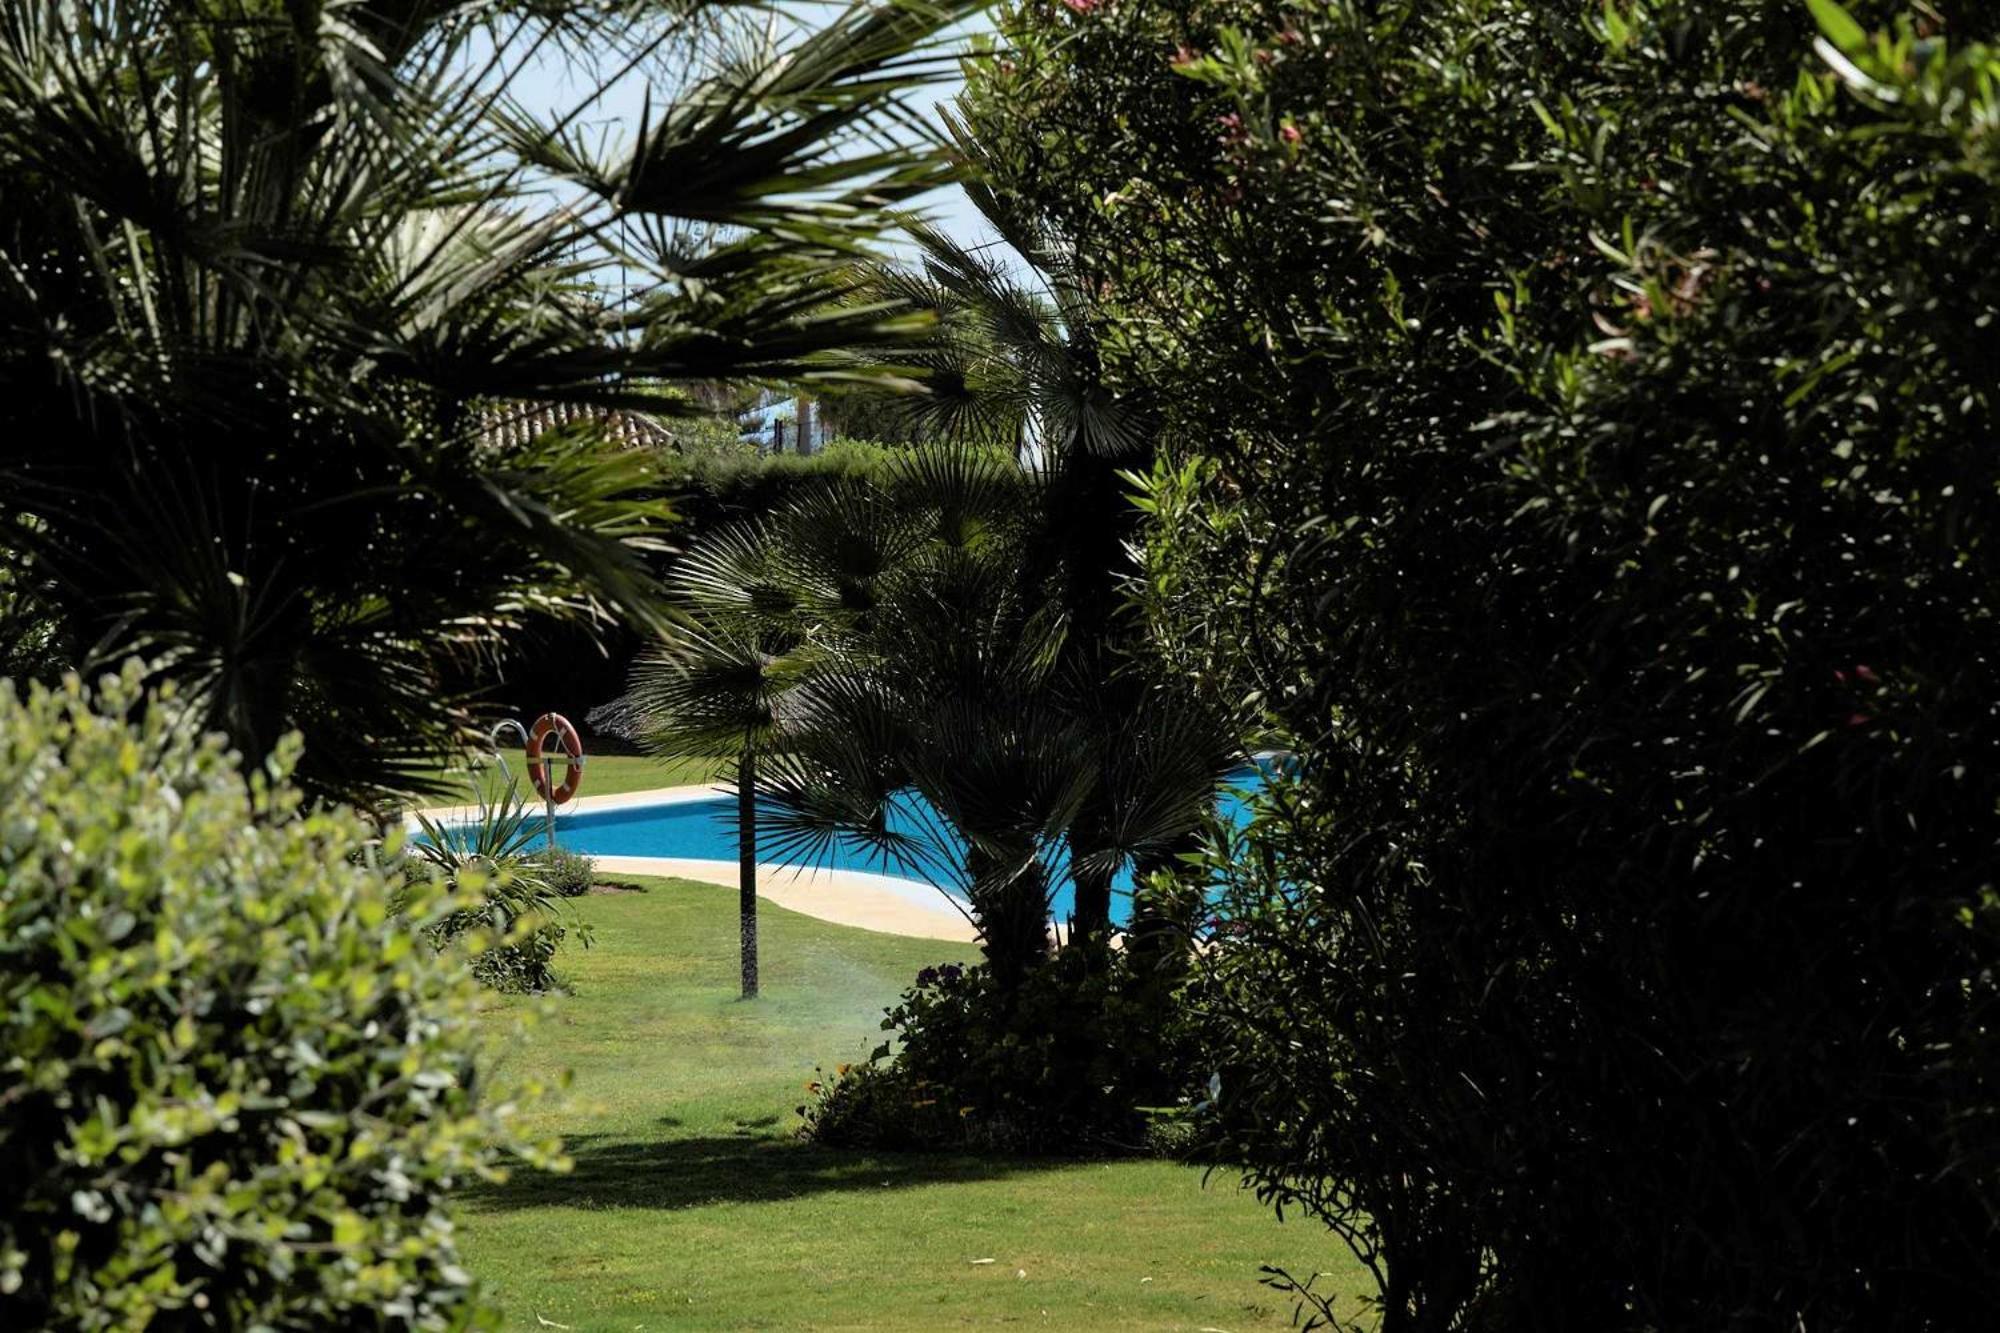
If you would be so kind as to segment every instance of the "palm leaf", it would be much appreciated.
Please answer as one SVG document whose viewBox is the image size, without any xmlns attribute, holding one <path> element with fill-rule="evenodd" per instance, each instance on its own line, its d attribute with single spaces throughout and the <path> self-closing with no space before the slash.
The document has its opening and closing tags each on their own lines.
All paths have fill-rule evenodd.
<svg viewBox="0 0 2000 1333">
<path fill-rule="evenodd" d="M 531 623 L 552 618 L 667 632 L 669 596 L 650 571 L 671 515 L 647 460 L 581 425 L 533 433 L 487 431 L 496 401 L 653 410 L 662 380 L 847 376 L 893 381 L 898 371 L 827 358 L 858 343 L 886 348 L 924 323 L 903 305 L 859 299 L 858 263 L 894 219 L 887 207 L 940 178 L 939 145 L 905 134 L 908 94 L 946 66 L 942 32 L 971 5 L 863 4 L 764 42 L 736 42 L 754 12 L 724 4 L 530 0 L 483 3 L 317 0 L 283 6 L 199 0 L 23 0 L 0 14 L 0 487 L 26 520 L 0 529 L 0 554 L 60 621 L 44 642 L 72 647 L 71 667 L 142 652 L 254 763 L 288 730 L 307 737 L 300 779 L 315 794 L 384 805 L 471 733 L 467 673 Z M 599 90 L 624 77 L 655 77 L 647 123 L 624 154 L 590 155 L 574 128 Z M 530 124 L 506 94 L 515 67 L 548 57 L 572 62 L 584 91 L 549 124 Z M 637 276 L 626 302 L 608 300 L 601 279 L 613 263 Z M 606 188 L 551 203 L 551 171 Z M 720 62 L 690 82 L 675 72 L 721 52 Z"/>
</svg>

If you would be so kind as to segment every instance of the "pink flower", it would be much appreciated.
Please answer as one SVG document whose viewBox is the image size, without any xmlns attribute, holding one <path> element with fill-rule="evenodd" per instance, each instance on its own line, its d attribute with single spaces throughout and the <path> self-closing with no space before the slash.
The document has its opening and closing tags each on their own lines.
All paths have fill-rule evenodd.
<svg viewBox="0 0 2000 1333">
<path fill-rule="evenodd" d="M 1878 683 L 1879 678 L 1872 668 L 1864 664 L 1857 664 L 1853 669 L 1855 677 L 1860 680 L 1872 684 Z"/>
<path fill-rule="evenodd" d="M 1098 8 L 1103 0 L 1060 0 L 1063 4 L 1073 12 L 1080 15 L 1087 14 Z"/>
<path fill-rule="evenodd" d="M 1288 27 L 1276 34 L 1276 41 L 1281 45 L 1288 46 L 1298 44 L 1303 38 L 1296 28 Z"/>
<path fill-rule="evenodd" d="M 1303 139 L 1303 134 L 1296 126 L 1288 123 L 1282 126 L 1279 131 L 1279 136 L 1286 144 L 1295 146 L 1301 143 Z"/>
<path fill-rule="evenodd" d="M 1181 45 L 1176 50 L 1169 63 L 1175 68 L 1184 68 L 1196 62 L 1200 57 L 1196 51 L 1185 45 Z"/>
</svg>

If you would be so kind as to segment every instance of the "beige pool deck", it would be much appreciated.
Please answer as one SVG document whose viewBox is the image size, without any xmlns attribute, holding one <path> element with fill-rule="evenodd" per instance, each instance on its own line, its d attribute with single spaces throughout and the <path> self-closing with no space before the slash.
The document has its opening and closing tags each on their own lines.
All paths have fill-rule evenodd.
<svg viewBox="0 0 2000 1333">
<path fill-rule="evenodd" d="M 759 862 L 757 896 L 784 908 L 826 921 L 896 935 L 970 943 L 978 937 L 969 919 L 940 891 L 931 885 L 881 874 Z M 733 887 L 739 882 L 736 861 L 592 854 L 596 866 L 605 876 L 640 875 L 678 878 Z M 728 795 L 724 787 L 692 785 L 577 799 L 561 808 L 560 814 L 589 813 Z M 432 819 L 449 822 L 475 816 L 477 806 L 435 807 L 421 812 Z"/>
</svg>

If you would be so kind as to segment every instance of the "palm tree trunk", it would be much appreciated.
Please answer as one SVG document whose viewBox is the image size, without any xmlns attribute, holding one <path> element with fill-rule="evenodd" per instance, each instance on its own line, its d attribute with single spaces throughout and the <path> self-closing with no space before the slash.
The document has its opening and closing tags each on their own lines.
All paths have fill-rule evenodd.
<svg viewBox="0 0 2000 1333">
<path fill-rule="evenodd" d="M 742 998 L 755 999 L 759 992 L 755 811 L 755 751 L 747 745 L 739 757 L 738 786 L 739 897 Z"/>
<path fill-rule="evenodd" d="M 1020 873 L 1003 873 L 992 857 L 974 848 L 968 850 L 967 863 L 973 879 L 971 897 L 990 972 L 1004 991 L 1014 991 L 1049 954 L 1046 881 L 1037 864 Z"/>
<path fill-rule="evenodd" d="M 1071 921 L 1072 938 L 1078 940 L 1107 939 L 1111 929 L 1110 914 L 1113 878 L 1109 871 L 1087 873 L 1073 871 L 1074 899 Z"/>
</svg>

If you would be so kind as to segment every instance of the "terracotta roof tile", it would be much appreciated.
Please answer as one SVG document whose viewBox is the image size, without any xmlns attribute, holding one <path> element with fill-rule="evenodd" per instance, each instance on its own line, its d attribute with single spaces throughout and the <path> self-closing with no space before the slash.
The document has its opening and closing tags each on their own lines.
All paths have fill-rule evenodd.
<svg viewBox="0 0 2000 1333">
<path fill-rule="evenodd" d="M 581 422 L 596 423 L 614 443 L 622 447 L 674 448 L 676 438 L 664 419 L 629 411 L 566 403 L 515 402 L 493 406 L 485 414 L 484 434 L 492 443 L 509 447 L 520 446 L 549 429 Z"/>
</svg>

